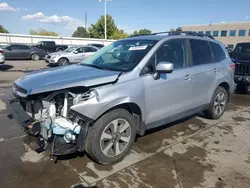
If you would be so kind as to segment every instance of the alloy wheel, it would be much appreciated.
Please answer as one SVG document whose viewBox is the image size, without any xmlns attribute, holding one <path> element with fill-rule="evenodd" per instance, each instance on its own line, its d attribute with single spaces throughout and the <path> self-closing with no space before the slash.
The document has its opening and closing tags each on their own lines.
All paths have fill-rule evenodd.
<svg viewBox="0 0 250 188">
<path fill-rule="evenodd" d="M 127 147 L 131 139 L 131 127 L 129 123 L 124 119 L 115 119 L 106 126 L 101 134 L 100 143 L 101 150 L 103 154 L 109 157 L 113 157 L 118 155 L 122 153 Z"/>
<path fill-rule="evenodd" d="M 214 102 L 214 110 L 215 114 L 220 115 L 224 112 L 225 107 L 226 103 L 226 97 L 224 92 L 219 92 L 216 96 Z"/>
</svg>

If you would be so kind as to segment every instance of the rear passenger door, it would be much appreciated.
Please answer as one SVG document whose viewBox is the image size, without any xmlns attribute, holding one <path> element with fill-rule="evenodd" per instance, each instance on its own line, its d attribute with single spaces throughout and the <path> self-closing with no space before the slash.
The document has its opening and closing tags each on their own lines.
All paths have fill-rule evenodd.
<svg viewBox="0 0 250 188">
<path fill-rule="evenodd" d="M 94 54 L 94 53 L 98 50 L 92 47 L 85 47 L 85 58 L 84 59 Z"/>
<path fill-rule="evenodd" d="M 210 92 L 213 88 L 216 76 L 217 67 L 216 63 L 214 63 L 213 59 L 213 55 L 210 44 L 207 40 L 197 39 L 189 39 L 192 58 L 191 56 L 192 61 L 191 66 L 192 67 L 191 72 L 194 85 L 193 92 L 193 107 L 198 107 L 202 105 L 208 104 L 210 101 Z"/>
<path fill-rule="evenodd" d="M 20 58 L 27 59 L 29 59 L 31 54 L 30 53 L 31 51 L 30 47 L 29 47 L 25 45 L 21 45 L 20 44 L 19 49 Z"/>
</svg>

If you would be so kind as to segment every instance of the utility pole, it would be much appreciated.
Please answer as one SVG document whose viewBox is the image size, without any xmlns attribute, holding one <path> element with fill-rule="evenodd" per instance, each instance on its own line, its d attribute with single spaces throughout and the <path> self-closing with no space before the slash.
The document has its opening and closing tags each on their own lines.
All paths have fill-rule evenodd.
<svg viewBox="0 0 250 188">
<path fill-rule="evenodd" d="M 105 25 L 105 29 L 104 33 L 105 37 L 105 40 L 107 40 L 107 25 L 106 21 L 107 23 L 106 13 L 106 9 L 107 1 L 113 2 L 111 1 L 113 0 L 99 0 L 99 2 L 105 1 L 104 2 L 104 13 Z"/>
<path fill-rule="evenodd" d="M 85 28 L 87 31 L 87 12 L 85 12 Z"/>
</svg>

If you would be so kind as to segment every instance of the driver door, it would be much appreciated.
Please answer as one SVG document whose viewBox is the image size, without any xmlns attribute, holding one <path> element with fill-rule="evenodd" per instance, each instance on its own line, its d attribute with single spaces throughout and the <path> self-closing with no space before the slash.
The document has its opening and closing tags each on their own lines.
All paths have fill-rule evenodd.
<svg viewBox="0 0 250 188">
<path fill-rule="evenodd" d="M 144 81 L 145 89 L 145 101 L 146 111 L 145 122 L 149 128 L 153 128 L 163 124 L 180 115 L 186 112 L 190 107 L 190 99 L 192 99 L 192 94 L 193 84 L 191 74 L 188 65 L 189 60 L 188 56 L 187 39 L 173 39 L 165 42 L 157 51 L 150 60 L 146 66 L 148 70 L 152 70 L 153 71 L 142 76 Z M 160 62 L 166 62 L 173 63 L 174 68 L 172 73 L 161 73 L 158 79 L 153 79 L 153 75 L 156 65 Z"/>
</svg>

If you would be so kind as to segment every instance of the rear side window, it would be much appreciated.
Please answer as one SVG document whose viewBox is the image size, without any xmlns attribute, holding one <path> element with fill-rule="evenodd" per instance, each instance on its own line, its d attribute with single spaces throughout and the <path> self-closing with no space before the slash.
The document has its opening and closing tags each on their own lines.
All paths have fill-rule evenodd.
<svg viewBox="0 0 250 188">
<path fill-rule="evenodd" d="M 226 56 L 223 50 L 219 44 L 212 42 L 210 42 L 211 47 L 214 55 L 214 61 L 216 61 L 216 62 L 224 60 L 226 57 Z"/>
<path fill-rule="evenodd" d="M 85 47 L 85 52 L 95 52 L 98 51 L 94 48 L 90 47 Z"/>
<path fill-rule="evenodd" d="M 55 42 L 51 41 L 51 42 L 46 41 L 48 42 L 44 42 L 46 46 L 51 47 L 55 46 Z"/>
<path fill-rule="evenodd" d="M 190 43 L 192 54 L 192 65 L 198 65 L 207 64 L 213 62 L 212 57 L 212 53 L 208 42 L 204 40 L 190 39 Z"/>
<path fill-rule="evenodd" d="M 20 45 L 19 48 L 19 49 L 24 50 L 31 49 L 29 47 L 24 45 Z"/>
</svg>

